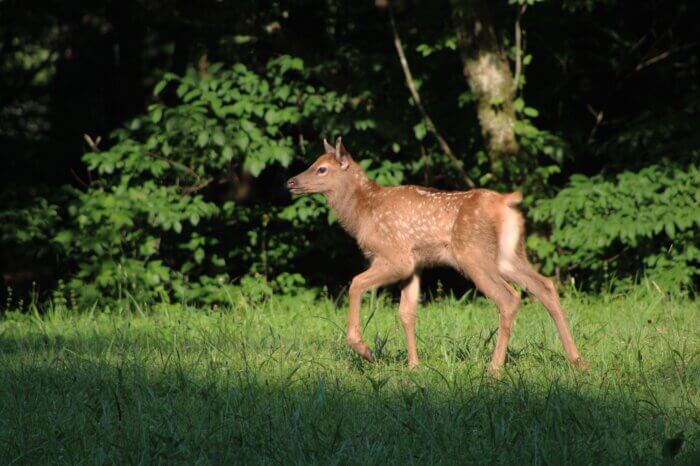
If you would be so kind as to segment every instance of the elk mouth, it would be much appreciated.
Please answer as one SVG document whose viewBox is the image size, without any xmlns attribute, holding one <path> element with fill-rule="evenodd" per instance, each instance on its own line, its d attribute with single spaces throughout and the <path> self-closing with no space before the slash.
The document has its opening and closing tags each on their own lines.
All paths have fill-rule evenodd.
<svg viewBox="0 0 700 466">
<path fill-rule="evenodd" d="M 304 194 L 310 191 L 302 187 L 298 186 L 288 188 L 291 194 Z"/>
</svg>

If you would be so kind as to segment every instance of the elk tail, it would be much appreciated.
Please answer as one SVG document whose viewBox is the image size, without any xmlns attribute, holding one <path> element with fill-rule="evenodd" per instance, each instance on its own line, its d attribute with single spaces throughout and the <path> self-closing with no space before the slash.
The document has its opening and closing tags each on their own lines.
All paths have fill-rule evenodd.
<svg viewBox="0 0 700 466">
<path fill-rule="evenodd" d="M 514 269 L 519 249 L 521 249 L 524 235 L 524 223 L 522 215 L 515 207 L 523 200 L 521 192 L 513 192 L 502 196 L 502 204 L 499 210 L 498 233 L 498 267 L 500 272 L 506 274 Z"/>
<path fill-rule="evenodd" d="M 523 199 L 522 193 L 518 192 L 514 192 L 507 194 L 503 195 L 503 201 L 506 206 L 510 207 L 514 207 L 521 203 Z"/>
</svg>

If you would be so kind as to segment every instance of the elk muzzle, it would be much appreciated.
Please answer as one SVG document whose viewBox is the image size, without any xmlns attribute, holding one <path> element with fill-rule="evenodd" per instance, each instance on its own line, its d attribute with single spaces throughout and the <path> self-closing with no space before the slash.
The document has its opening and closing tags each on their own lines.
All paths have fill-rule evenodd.
<svg viewBox="0 0 700 466">
<path fill-rule="evenodd" d="M 299 194 L 304 193 L 304 191 L 300 184 L 300 183 L 297 177 L 291 177 L 287 182 L 287 187 L 291 193 L 295 194 Z"/>
</svg>

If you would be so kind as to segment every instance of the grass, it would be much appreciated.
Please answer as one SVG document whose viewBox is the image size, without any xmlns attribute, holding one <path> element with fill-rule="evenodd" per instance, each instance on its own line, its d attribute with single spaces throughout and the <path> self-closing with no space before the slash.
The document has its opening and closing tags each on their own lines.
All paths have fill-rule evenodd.
<svg viewBox="0 0 700 466">
<path fill-rule="evenodd" d="M 344 347 L 345 309 L 330 302 L 277 297 L 252 307 L 242 299 L 234 308 L 213 310 L 165 305 L 140 307 L 138 311 L 74 312 L 61 307 L 42 314 L 7 312 L 0 322 L 0 464 L 68 463 L 73 464 L 387 464 L 425 463 L 576 464 L 697 464 L 700 459 L 700 305 L 695 301 L 672 299 L 638 289 L 625 296 L 572 296 L 564 300 L 579 347 L 592 367 L 588 377 L 567 366 L 553 325 L 541 305 L 526 301 L 514 328 L 506 369 L 499 381 L 484 373 L 494 341 L 496 310 L 482 299 L 459 302 L 450 298 L 428 304 L 419 310 L 418 333 L 422 367 L 408 371 L 401 327 L 388 298 L 365 301 L 366 340 L 372 342 L 379 361 L 364 365 Z"/>
</svg>

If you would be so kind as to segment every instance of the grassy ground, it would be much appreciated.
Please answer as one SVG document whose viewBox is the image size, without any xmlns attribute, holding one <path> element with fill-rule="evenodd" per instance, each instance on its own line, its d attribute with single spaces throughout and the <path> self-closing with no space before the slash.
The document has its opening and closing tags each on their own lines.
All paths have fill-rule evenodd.
<svg viewBox="0 0 700 466">
<path fill-rule="evenodd" d="M 624 297 L 569 297 L 564 300 L 579 347 L 592 366 L 589 377 L 575 372 L 566 363 L 553 325 L 541 305 L 525 302 L 514 329 L 507 366 L 500 381 L 485 376 L 496 324 L 496 310 L 483 300 L 443 300 L 421 307 L 418 323 L 420 370 L 406 370 L 403 335 L 392 304 L 382 299 L 365 303 L 366 335 L 379 357 L 376 363 L 362 364 L 344 348 L 344 308 L 337 309 L 332 303 L 276 298 L 256 306 L 242 304 L 234 309 L 205 310 L 173 306 L 157 306 L 130 313 L 52 311 L 42 316 L 7 312 L 0 322 L 0 464 L 72 463 L 303 464 L 467 463 L 536 464 L 659 464 L 680 445 L 675 461 L 684 464 L 700 464 L 700 303 L 672 300 L 640 290 Z"/>
</svg>

